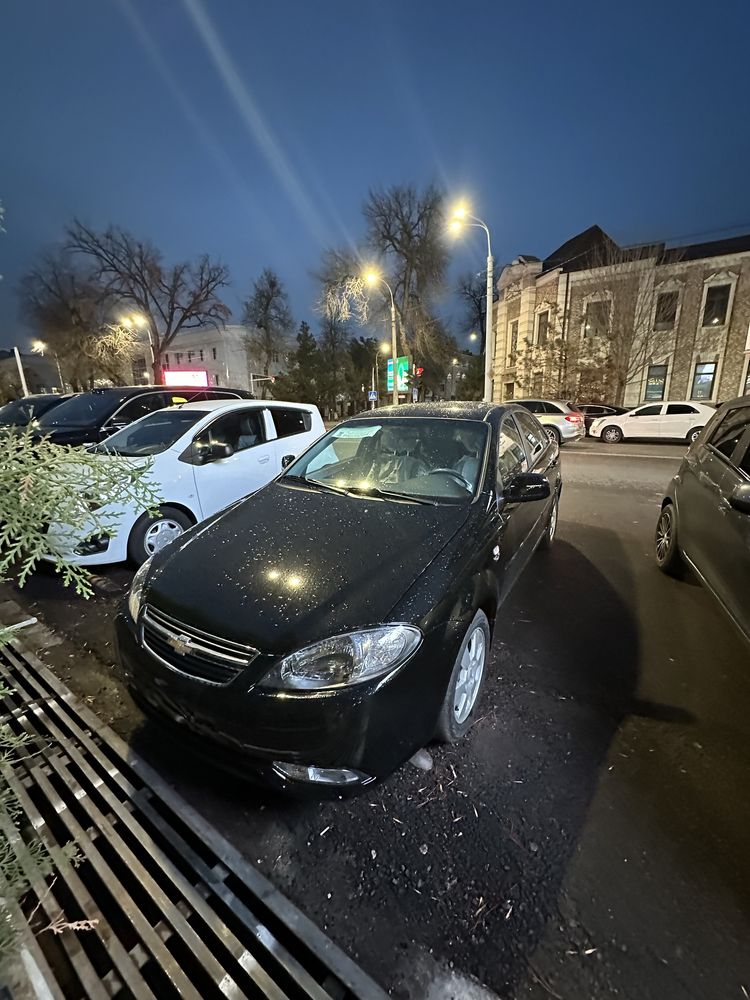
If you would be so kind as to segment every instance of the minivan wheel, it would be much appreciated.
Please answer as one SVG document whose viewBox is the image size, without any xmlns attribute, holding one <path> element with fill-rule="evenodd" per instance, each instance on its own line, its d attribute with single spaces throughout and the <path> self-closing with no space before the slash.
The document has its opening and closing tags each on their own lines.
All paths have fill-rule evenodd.
<svg viewBox="0 0 750 1000">
<path fill-rule="evenodd" d="M 470 728 L 472 714 L 478 701 L 483 683 L 490 645 L 490 630 L 487 618 L 482 610 L 478 609 L 465 635 L 457 656 L 437 722 L 435 737 L 439 741 L 451 743 L 460 739 Z"/>
<path fill-rule="evenodd" d="M 607 443 L 612 444 L 620 443 L 623 439 L 623 434 L 621 429 L 613 424 L 604 428 L 601 434 L 601 438 Z"/>
<path fill-rule="evenodd" d="M 692 444 L 699 436 L 703 429 L 703 427 L 695 427 L 688 432 L 687 439 L 688 444 Z"/>
<path fill-rule="evenodd" d="M 560 432 L 553 426 L 546 426 L 545 430 L 549 440 L 553 443 L 557 443 L 559 447 L 562 444 Z"/>
<path fill-rule="evenodd" d="M 684 570 L 684 563 L 677 544 L 677 516 L 673 504 L 669 503 L 662 510 L 656 527 L 655 538 L 655 554 L 657 566 L 666 574 L 677 577 L 681 576 Z"/>
<path fill-rule="evenodd" d="M 131 532 L 128 543 L 128 556 L 131 561 L 139 566 L 170 542 L 185 532 L 194 522 L 191 517 L 179 509 L 165 505 L 159 508 L 159 513 L 153 517 L 145 514 L 137 521 Z"/>
</svg>

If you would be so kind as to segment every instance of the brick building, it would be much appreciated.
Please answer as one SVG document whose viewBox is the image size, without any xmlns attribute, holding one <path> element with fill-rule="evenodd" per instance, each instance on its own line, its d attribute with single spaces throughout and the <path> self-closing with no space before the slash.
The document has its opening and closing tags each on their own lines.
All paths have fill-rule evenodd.
<svg viewBox="0 0 750 1000">
<path fill-rule="evenodd" d="M 519 256 L 503 270 L 498 282 L 499 298 L 494 311 L 493 399 L 504 400 L 530 395 L 593 401 L 604 400 L 634 405 L 644 400 L 665 398 L 722 401 L 750 391 L 750 235 L 674 248 L 657 243 L 623 249 L 596 225 L 569 240 L 543 260 L 533 256 Z"/>
</svg>

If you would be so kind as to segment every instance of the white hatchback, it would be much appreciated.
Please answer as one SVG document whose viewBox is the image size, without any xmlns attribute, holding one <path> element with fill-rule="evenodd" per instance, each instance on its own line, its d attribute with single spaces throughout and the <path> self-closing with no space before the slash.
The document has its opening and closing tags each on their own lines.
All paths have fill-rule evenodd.
<svg viewBox="0 0 750 1000">
<path fill-rule="evenodd" d="M 272 481 L 289 461 L 307 449 L 326 430 L 316 405 L 276 401 L 215 400 L 189 403 L 159 410 L 138 420 L 89 449 L 107 459 L 107 455 L 119 455 L 139 466 L 147 459 L 151 464 L 146 476 L 162 499 L 156 517 L 115 501 L 97 509 L 97 517 L 106 522 L 108 532 L 90 537 L 73 533 L 69 526 L 52 523 L 47 531 L 66 560 L 83 565 L 114 563 L 129 559 L 139 565 L 173 539 L 192 526 Z"/>
<path fill-rule="evenodd" d="M 589 435 L 611 444 L 618 443 L 627 438 L 644 439 L 684 440 L 690 444 L 695 440 L 716 411 L 713 406 L 691 401 L 664 401 L 644 404 L 620 415 L 610 415 L 593 420 L 589 428 Z"/>
</svg>

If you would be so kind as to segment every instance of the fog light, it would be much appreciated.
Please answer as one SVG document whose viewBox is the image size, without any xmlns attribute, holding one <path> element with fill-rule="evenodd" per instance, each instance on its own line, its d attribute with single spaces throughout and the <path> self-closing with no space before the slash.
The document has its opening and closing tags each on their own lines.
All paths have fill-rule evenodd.
<svg viewBox="0 0 750 1000">
<path fill-rule="evenodd" d="M 85 556 L 100 553 L 106 551 L 109 545 L 110 537 L 107 533 L 92 536 L 76 546 L 75 551 L 77 555 Z"/>
<path fill-rule="evenodd" d="M 322 768 L 310 765 L 304 765 L 275 761 L 273 765 L 275 771 L 281 776 L 291 780 L 332 785 L 349 785 L 357 783 L 366 783 L 372 780 L 372 777 L 361 772 L 345 768 Z"/>
</svg>

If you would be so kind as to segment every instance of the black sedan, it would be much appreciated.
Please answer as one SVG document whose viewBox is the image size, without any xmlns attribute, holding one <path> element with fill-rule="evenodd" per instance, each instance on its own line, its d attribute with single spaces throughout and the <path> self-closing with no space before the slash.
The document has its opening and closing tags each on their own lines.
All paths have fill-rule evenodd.
<svg viewBox="0 0 750 1000">
<path fill-rule="evenodd" d="M 717 599 L 746 638 L 750 641 L 750 395 L 721 406 L 689 449 L 663 500 L 655 537 L 656 560 L 659 567 L 668 574 L 680 576 L 687 567 L 692 568 Z"/>
<path fill-rule="evenodd" d="M 72 394 L 41 393 L 19 398 L 0 407 L 0 427 L 23 427 L 33 422 L 49 411 L 72 398 Z"/>
<path fill-rule="evenodd" d="M 585 427 L 587 437 L 592 422 L 600 417 L 618 415 L 628 412 L 628 408 L 614 404 L 596 403 L 576 403 L 573 407 L 584 414 Z"/>
<path fill-rule="evenodd" d="M 328 786 L 338 792 L 386 776 L 433 738 L 453 742 L 467 732 L 480 694 L 498 609 L 537 547 L 550 544 L 555 534 L 561 483 L 558 449 L 532 415 L 518 406 L 457 403 L 390 407 L 338 424 L 265 488 L 188 531 L 139 570 L 117 625 L 120 662 L 133 694 L 149 715 L 172 724 L 204 752 L 247 777 L 260 777 L 282 787 Z"/>
</svg>

